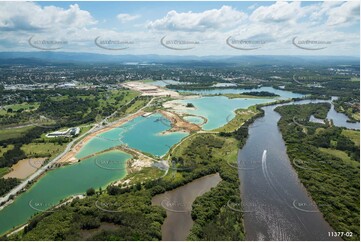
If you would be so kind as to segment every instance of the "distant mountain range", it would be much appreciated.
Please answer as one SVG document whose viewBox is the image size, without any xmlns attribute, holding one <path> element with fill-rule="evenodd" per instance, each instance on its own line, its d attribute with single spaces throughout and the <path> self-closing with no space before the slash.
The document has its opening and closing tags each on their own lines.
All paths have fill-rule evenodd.
<svg viewBox="0 0 361 242">
<path fill-rule="evenodd" d="M 178 63 L 199 64 L 223 64 L 270 65 L 275 64 L 273 65 L 314 64 L 322 65 L 327 64 L 359 64 L 359 57 L 336 56 L 278 56 L 270 55 L 266 56 L 258 55 L 220 56 L 183 56 L 161 55 L 111 55 L 91 53 L 62 52 L 48 51 L 40 51 L 38 52 L 0 52 L 0 65 L 13 64 L 52 65 L 57 64 L 94 63 L 132 64 L 174 64 Z"/>
</svg>

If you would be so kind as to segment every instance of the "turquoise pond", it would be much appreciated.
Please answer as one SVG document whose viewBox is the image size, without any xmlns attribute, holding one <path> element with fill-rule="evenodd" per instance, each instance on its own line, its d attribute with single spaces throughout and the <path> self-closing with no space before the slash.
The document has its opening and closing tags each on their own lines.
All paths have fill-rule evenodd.
<svg viewBox="0 0 361 242">
<path fill-rule="evenodd" d="M 236 116 L 234 110 L 241 108 L 247 108 L 253 105 L 263 103 L 267 103 L 273 101 L 273 99 L 261 99 L 249 98 L 251 99 L 240 98 L 230 99 L 224 96 L 211 96 L 207 97 L 198 98 L 183 100 L 177 101 L 183 104 L 192 103 L 196 109 L 188 109 L 181 110 L 190 114 L 202 116 L 206 118 L 207 122 L 201 127 L 205 130 L 210 130 L 215 129 L 221 127 L 227 123 Z"/>
<path fill-rule="evenodd" d="M 28 190 L 24 193 L 18 196 L 13 203 L 5 207 L 0 213 L 0 234 L 4 233 L 12 228 L 26 222 L 31 216 L 40 211 L 43 211 L 59 203 L 60 200 L 75 194 L 84 194 L 88 188 L 92 188 L 96 189 L 107 186 L 111 182 L 121 179 L 126 175 L 126 161 L 133 156 L 119 151 L 110 151 L 105 153 L 101 154 L 96 157 L 89 158 L 75 164 L 66 166 L 47 172 Z"/>
<path fill-rule="evenodd" d="M 179 142 L 182 138 L 186 137 L 189 133 L 182 132 L 178 132 L 163 134 L 161 133 L 171 128 L 171 122 L 165 118 L 160 114 L 156 113 L 146 117 L 140 116 L 125 124 L 111 130 L 103 133 L 92 139 L 77 153 L 76 157 L 79 158 L 85 157 L 91 154 L 111 148 L 123 144 L 127 144 L 128 146 L 153 155 L 161 156 L 168 152 L 171 146 Z"/>
<path fill-rule="evenodd" d="M 183 119 L 191 123 L 193 123 L 199 125 L 203 124 L 204 123 L 204 119 L 200 117 L 196 116 L 184 116 Z"/>
</svg>

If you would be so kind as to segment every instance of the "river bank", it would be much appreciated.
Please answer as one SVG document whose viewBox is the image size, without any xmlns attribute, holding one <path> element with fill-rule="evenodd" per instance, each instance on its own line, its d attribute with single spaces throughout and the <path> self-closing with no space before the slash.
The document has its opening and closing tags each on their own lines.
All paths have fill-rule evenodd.
<svg viewBox="0 0 361 242">
<path fill-rule="evenodd" d="M 288 104 L 278 104 L 261 107 L 264 111 L 264 116 L 255 120 L 249 129 L 249 136 L 244 146 L 240 151 L 238 157 L 238 170 L 241 183 L 242 207 L 244 212 L 244 220 L 247 240 L 331 240 L 336 239 L 328 236 L 328 232 L 334 231 L 324 219 L 316 207 L 312 207 L 315 212 L 305 212 L 298 210 L 294 207 L 294 201 L 298 204 L 305 204 L 311 208 L 314 203 L 300 182 L 291 164 L 286 152 L 286 147 L 277 125 L 281 116 L 274 111 L 275 107 Z"/>
</svg>

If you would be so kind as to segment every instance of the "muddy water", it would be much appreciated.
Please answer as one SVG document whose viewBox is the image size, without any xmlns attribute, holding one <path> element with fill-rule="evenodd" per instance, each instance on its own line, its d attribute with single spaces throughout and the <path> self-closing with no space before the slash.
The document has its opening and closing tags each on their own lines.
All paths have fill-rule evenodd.
<svg viewBox="0 0 361 242">
<path fill-rule="evenodd" d="M 305 189 L 298 179 L 297 175 L 292 167 L 286 152 L 286 147 L 277 125 L 280 115 L 274 111 L 275 105 L 264 107 L 265 116 L 258 119 L 250 126 L 248 139 L 242 150 L 240 150 L 238 157 L 239 174 L 241 182 L 242 205 L 244 212 L 244 221 L 247 240 L 333 240 L 338 238 L 328 237 L 328 232 L 334 231 L 323 218 L 316 205 L 308 195 Z M 327 202 L 318 206 L 328 206 Z M 303 104 L 308 102 L 302 101 Z"/>
<path fill-rule="evenodd" d="M 154 196 L 152 200 L 152 204 L 161 206 L 166 209 L 167 216 L 162 226 L 162 240 L 172 241 L 179 240 L 186 240 L 187 237 L 193 224 L 192 220 L 191 215 L 192 204 L 197 197 L 202 195 L 208 191 L 213 187 L 217 186 L 221 179 L 218 173 L 210 175 L 195 180 L 183 186 L 173 190 Z"/>
</svg>

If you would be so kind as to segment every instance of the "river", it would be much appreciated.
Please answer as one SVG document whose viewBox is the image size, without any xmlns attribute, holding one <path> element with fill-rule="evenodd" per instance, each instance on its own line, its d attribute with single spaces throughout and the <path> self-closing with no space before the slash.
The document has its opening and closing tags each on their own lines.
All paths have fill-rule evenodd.
<svg viewBox="0 0 361 242">
<path fill-rule="evenodd" d="M 286 147 L 277 125 L 281 115 L 274 111 L 274 108 L 281 105 L 273 105 L 262 108 L 265 112 L 264 117 L 258 118 L 249 128 L 249 136 L 244 146 L 240 151 L 238 155 L 239 176 L 241 183 L 242 204 L 244 213 L 244 221 L 247 240 L 336 240 L 340 238 L 333 238 L 328 236 L 328 232 L 334 231 L 324 219 L 322 215 L 313 201 L 308 195 L 306 190 L 298 179 L 297 175 L 292 166 L 286 152 Z M 311 101 L 305 100 L 296 103 L 301 104 L 321 102 L 326 102 L 322 100 L 315 100 Z M 327 206 L 326 202 L 317 206 Z M 330 117 L 335 114 L 331 113 Z"/>
</svg>

